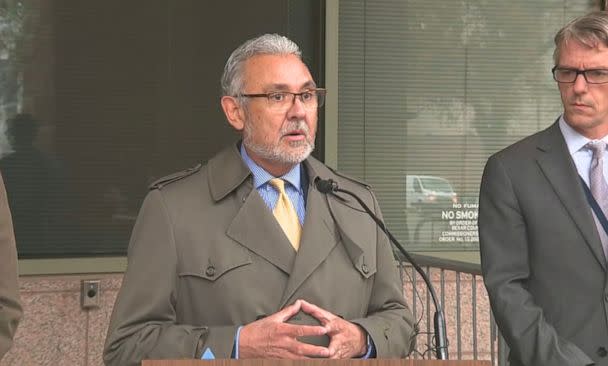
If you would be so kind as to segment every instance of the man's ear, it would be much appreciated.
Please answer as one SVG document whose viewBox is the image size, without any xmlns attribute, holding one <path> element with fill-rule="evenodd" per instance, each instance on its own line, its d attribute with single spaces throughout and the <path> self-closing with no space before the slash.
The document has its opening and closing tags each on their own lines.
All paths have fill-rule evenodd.
<svg viewBox="0 0 608 366">
<path fill-rule="evenodd" d="M 221 99 L 221 105 L 225 115 L 228 121 L 234 129 L 238 131 L 242 131 L 244 127 L 245 116 L 245 112 L 243 108 L 239 103 L 235 97 L 227 96 L 223 96 Z"/>
</svg>

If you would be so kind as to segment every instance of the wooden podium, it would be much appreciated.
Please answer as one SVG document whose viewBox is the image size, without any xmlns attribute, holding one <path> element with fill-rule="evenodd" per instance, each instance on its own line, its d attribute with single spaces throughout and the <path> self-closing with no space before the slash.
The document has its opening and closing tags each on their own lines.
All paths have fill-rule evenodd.
<svg viewBox="0 0 608 366">
<path fill-rule="evenodd" d="M 216 360 L 146 360 L 142 362 L 142 366 L 444 366 L 491 366 L 491 361 L 459 360 L 424 360 L 402 359 L 382 359 L 360 360 L 355 359 L 349 360 L 301 360 L 293 361 L 289 360 L 267 359 L 247 359 L 243 360 L 220 359 Z"/>
</svg>

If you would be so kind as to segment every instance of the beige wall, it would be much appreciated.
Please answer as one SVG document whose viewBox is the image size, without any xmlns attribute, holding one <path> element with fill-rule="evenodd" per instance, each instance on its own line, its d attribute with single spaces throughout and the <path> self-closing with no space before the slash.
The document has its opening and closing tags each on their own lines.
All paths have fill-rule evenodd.
<svg viewBox="0 0 608 366">
<path fill-rule="evenodd" d="M 24 316 L 18 328 L 14 346 L 2 360 L 0 365 L 29 366 L 47 365 L 84 366 L 103 365 L 101 355 L 110 314 L 121 283 L 122 274 L 89 276 L 76 275 L 64 276 L 24 276 L 20 277 L 21 298 L 24 309 Z M 80 289 L 82 279 L 100 279 L 100 308 L 85 310 L 81 309 Z"/>
</svg>

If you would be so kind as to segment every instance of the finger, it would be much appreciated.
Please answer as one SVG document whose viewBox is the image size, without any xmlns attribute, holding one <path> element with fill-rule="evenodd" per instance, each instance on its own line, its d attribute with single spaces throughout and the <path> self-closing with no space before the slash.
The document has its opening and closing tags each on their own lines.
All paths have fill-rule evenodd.
<svg viewBox="0 0 608 366">
<path fill-rule="evenodd" d="M 327 334 L 327 330 L 324 326 L 304 325 L 288 324 L 284 324 L 285 334 L 293 337 L 320 336 Z"/>
<path fill-rule="evenodd" d="M 290 355 L 289 358 L 328 358 L 330 354 L 329 349 L 325 347 L 303 342 L 298 340 L 294 338 L 287 341 L 282 344 L 283 351 L 288 353 Z"/>
<path fill-rule="evenodd" d="M 270 318 L 279 322 L 285 322 L 299 312 L 301 308 L 301 301 L 298 299 L 295 303 L 286 307 L 274 314 L 269 317 Z"/>
<path fill-rule="evenodd" d="M 328 311 L 321 308 L 304 300 L 301 300 L 301 310 L 310 315 L 314 317 L 318 320 L 324 325 L 332 320 L 336 316 Z"/>
<path fill-rule="evenodd" d="M 330 356 L 330 352 L 328 348 L 320 346 L 310 344 L 302 342 L 297 342 L 294 352 L 297 356 L 309 358 L 315 357 L 318 358 L 327 358 Z"/>
</svg>

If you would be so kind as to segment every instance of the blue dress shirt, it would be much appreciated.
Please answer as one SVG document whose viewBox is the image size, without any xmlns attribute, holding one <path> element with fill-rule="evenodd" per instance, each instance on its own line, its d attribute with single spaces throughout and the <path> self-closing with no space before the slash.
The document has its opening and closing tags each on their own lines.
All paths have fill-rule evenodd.
<svg viewBox="0 0 608 366">
<path fill-rule="evenodd" d="M 589 174 L 593 152 L 584 146 L 592 140 L 582 135 L 567 124 L 562 114 L 559 121 L 559 126 L 577 170 L 580 176 L 587 184 L 589 187 Z M 608 159 L 604 158 L 603 161 L 604 166 L 603 167 L 604 177 L 608 179 Z M 608 143 L 608 136 L 604 136 L 601 140 Z"/>
</svg>

